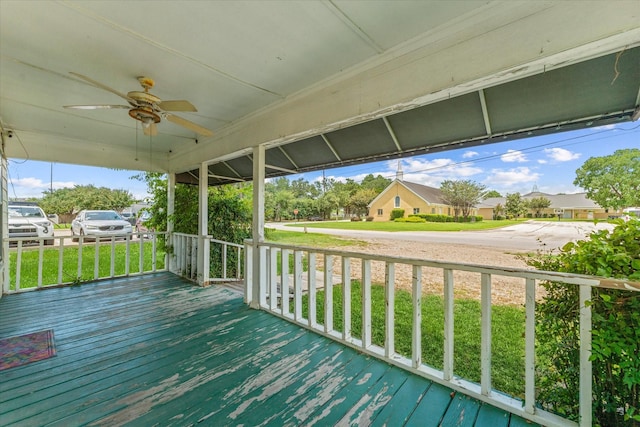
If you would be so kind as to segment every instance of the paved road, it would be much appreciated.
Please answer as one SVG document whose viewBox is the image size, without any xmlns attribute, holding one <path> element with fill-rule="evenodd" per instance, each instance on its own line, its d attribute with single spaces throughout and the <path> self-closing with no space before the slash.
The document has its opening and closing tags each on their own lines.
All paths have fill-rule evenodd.
<svg viewBox="0 0 640 427">
<path fill-rule="evenodd" d="M 589 222 L 559 222 L 527 221 L 520 224 L 493 230 L 453 232 L 391 232 L 369 231 L 343 230 L 316 228 L 307 228 L 307 232 L 315 232 L 359 239 L 386 239 L 423 242 L 446 243 L 495 248 L 507 250 L 530 251 L 541 249 L 554 249 L 564 246 L 567 242 L 583 239 L 595 229 L 612 229 L 613 225 L 605 223 L 594 224 Z M 304 227 L 291 227 L 281 223 L 268 223 L 265 227 L 304 232 Z"/>
</svg>

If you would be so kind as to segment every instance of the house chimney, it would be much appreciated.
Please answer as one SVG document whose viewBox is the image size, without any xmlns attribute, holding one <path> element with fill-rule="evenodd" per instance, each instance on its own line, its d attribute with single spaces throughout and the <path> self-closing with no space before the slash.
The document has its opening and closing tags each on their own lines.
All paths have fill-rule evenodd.
<svg viewBox="0 0 640 427">
<path fill-rule="evenodd" d="M 398 165 L 396 175 L 396 180 L 401 181 L 403 181 L 403 173 L 401 164 L 401 160 L 398 160 Z"/>
</svg>

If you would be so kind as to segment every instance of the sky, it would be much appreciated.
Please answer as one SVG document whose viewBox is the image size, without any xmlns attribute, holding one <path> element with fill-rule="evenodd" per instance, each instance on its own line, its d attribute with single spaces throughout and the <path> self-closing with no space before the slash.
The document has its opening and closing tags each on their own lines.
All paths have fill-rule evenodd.
<svg viewBox="0 0 640 427">
<path fill-rule="evenodd" d="M 562 133 L 418 156 L 401 159 L 404 180 L 438 188 L 443 180 L 470 180 L 485 185 L 488 190 L 495 190 L 504 195 L 517 192 L 526 194 L 536 187 L 539 191 L 550 194 L 583 192 L 584 190 L 574 185 L 575 172 L 588 158 L 612 155 L 616 150 L 628 148 L 640 148 L 640 122 L 628 122 L 622 124 Z M 78 185 L 89 185 L 128 190 L 138 201 L 148 197 L 146 183 L 130 178 L 140 172 L 14 159 L 9 159 L 9 199 L 20 198 L 41 197 L 45 191 Z M 323 175 L 341 181 L 351 178 L 359 183 L 367 174 L 381 175 L 393 179 L 397 175 L 398 159 L 325 170 Z M 312 173 L 289 175 L 290 180 L 302 178 L 312 182 L 322 179 L 323 170 Z"/>
</svg>

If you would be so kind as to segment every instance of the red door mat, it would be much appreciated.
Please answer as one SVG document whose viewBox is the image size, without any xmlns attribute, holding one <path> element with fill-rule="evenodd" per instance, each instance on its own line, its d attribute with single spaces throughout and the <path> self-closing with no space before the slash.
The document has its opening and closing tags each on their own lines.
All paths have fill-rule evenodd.
<svg viewBox="0 0 640 427">
<path fill-rule="evenodd" d="M 53 330 L 50 329 L 23 335 L 0 339 L 0 371 L 11 368 L 46 359 L 56 355 Z"/>
</svg>

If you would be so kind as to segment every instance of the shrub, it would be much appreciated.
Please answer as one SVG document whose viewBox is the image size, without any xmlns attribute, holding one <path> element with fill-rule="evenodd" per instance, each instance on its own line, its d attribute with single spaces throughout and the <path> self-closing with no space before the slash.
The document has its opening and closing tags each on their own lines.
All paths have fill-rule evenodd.
<svg viewBox="0 0 640 427">
<path fill-rule="evenodd" d="M 366 219 L 367 222 L 372 222 L 374 219 L 375 218 L 371 216 L 367 216 Z"/>
<path fill-rule="evenodd" d="M 406 218 L 398 218 L 394 219 L 394 222 L 416 223 L 426 223 L 426 220 L 417 216 L 410 216 Z"/>
<path fill-rule="evenodd" d="M 397 218 L 403 218 L 405 213 L 404 209 L 393 209 L 390 214 L 390 220 L 393 221 Z"/>
<path fill-rule="evenodd" d="M 352 216 L 350 220 L 353 222 L 359 222 L 363 220 L 358 216 Z"/>
<path fill-rule="evenodd" d="M 640 294 L 636 292 L 593 287 L 592 292 L 592 323 L 593 399 L 594 423 L 603 426 L 640 426 L 640 326 Z M 546 290 L 546 295 L 538 306 L 537 326 L 537 338 L 539 342 L 538 358 L 539 362 L 537 384 L 540 389 L 538 401 L 546 408 L 564 415 L 574 420 L 578 420 L 579 360 L 579 302 L 578 287 L 555 282 L 542 283 Z M 612 232 L 605 230 L 593 232 L 588 239 L 565 245 L 557 256 L 540 254 L 524 257 L 527 263 L 539 269 L 628 279 L 640 281 L 640 222 L 632 221 L 625 223 L 619 222 Z"/>
</svg>

